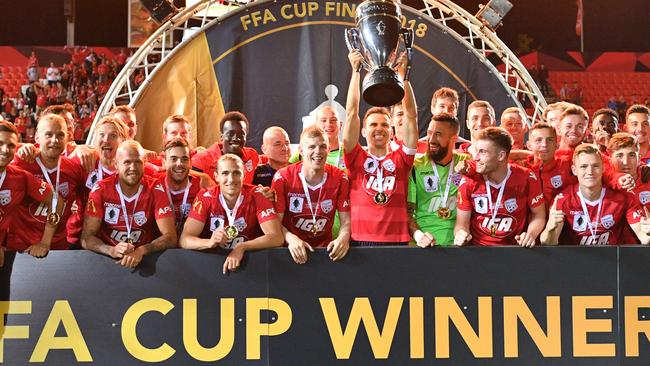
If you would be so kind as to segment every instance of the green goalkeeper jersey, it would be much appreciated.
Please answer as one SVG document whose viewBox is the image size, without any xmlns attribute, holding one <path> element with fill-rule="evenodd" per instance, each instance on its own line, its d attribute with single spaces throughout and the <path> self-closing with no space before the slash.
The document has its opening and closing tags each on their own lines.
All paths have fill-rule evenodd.
<svg viewBox="0 0 650 366">
<path fill-rule="evenodd" d="M 453 153 L 452 162 L 446 166 L 436 164 L 437 178 L 428 153 L 420 156 L 415 159 L 411 173 L 409 177 L 408 202 L 415 204 L 415 211 L 414 218 L 422 231 L 431 233 L 435 238 L 437 245 L 446 246 L 453 245 L 454 237 L 453 231 L 456 218 L 457 194 L 461 175 L 453 172 L 453 167 L 461 160 L 470 159 L 469 155 Z M 443 218 L 445 210 L 441 202 L 446 194 L 446 206 L 450 214 L 449 218 Z M 449 184 L 448 194 L 446 193 L 448 182 Z M 451 178 L 449 175 L 451 169 Z"/>
</svg>

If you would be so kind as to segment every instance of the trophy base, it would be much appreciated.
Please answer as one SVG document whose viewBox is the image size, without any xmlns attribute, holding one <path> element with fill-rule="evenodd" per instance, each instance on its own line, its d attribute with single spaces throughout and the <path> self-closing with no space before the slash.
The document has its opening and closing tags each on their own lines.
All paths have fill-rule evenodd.
<svg viewBox="0 0 650 366">
<path fill-rule="evenodd" d="M 375 106 L 388 107 L 398 103 L 404 98 L 404 91 L 403 82 L 394 70 L 386 66 L 382 66 L 369 72 L 363 80 L 363 99 L 371 105 Z"/>
</svg>

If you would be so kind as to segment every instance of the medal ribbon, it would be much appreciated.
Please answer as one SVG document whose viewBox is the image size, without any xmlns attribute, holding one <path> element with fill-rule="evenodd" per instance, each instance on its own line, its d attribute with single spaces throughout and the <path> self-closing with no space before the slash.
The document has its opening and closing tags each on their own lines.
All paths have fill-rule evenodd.
<svg viewBox="0 0 650 366">
<path fill-rule="evenodd" d="M 185 218 L 185 216 L 183 212 L 183 208 L 187 203 L 187 202 L 189 195 L 189 191 L 191 186 L 191 182 L 188 181 L 186 188 L 183 191 L 183 198 L 181 204 L 179 208 L 179 214 L 176 220 L 177 225 L 182 222 Z M 171 208 L 175 211 L 173 200 L 171 196 L 171 191 L 166 180 L 166 192 Z"/>
<path fill-rule="evenodd" d="M 57 165 L 56 172 L 57 170 L 56 180 L 56 184 L 57 185 L 53 186 L 47 169 L 44 165 L 39 156 L 35 160 L 39 166 L 47 183 L 54 188 L 53 196 L 49 213 L 56 213 L 56 209 L 58 202 L 58 193 L 60 178 L 60 165 L 61 161 L 59 158 Z M 4 182 L 4 176 L 3 179 Z"/>
<path fill-rule="evenodd" d="M 508 180 L 511 174 L 509 165 L 505 179 L 501 182 L 499 190 L 495 204 L 493 205 L 492 199 L 491 195 L 490 184 L 489 180 L 486 180 L 486 187 L 488 202 L 488 207 L 491 211 L 492 209 L 490 225 L 494 225 L 495 218 L 502 200 L 505 187 Z"/>
<path fill-rule="evenodd" d="M 310 194 L 306 180 L 303 173 L 299 172 L 298 174 L 301 180 L 304 192 L 312 218 L 312 223 L 315 224 L 316 222 L 316 218 L 320 203 L 321 198 L 322 188 L 327 177 L 326 173 L 324 174 L 323 179 L 320 184 L 319 190 L 318 199 L 315 210 L 312 208 L 312 204 Z"/>
<path fill-rule="evenodd" d="M 234 208 L 231 210 L 229 209 L 224 197 L 222 193 L 220 193 L 219 198 L 220 203 L 224 209 L 228 222 L 228 226 L 234 226 L 234 224 L 236 217 L 237 212 L 243 201 L 243 197 L 241 193 L 241 191 L 236 201 Z"/>
<path fill-rule="evenodd" d="M 445 190 L 442 196 L 441 197 L 441 204 L 442 208 L 447 208 L 447 202 L 449 194 L 449 191 L 451 183 L 451 172 L 452 172 L 454 168 L 454 164 L 453 157 L 452 158 L 451 165 L 449 169 L 446 184 Z M 439 187 L 441 182 L 439 174 L 437 169 L 437 165 L 432 159 L 431 161 L 432 169 L 437 180 Z"/>
<path fill-rule="evenodd" d="M 588 226 L 593 241 L 594 238 L 595 240 L 597 228 L 599 224 L 602 211 L 602 203 L 605 193 L 605 188 L 602 188 L 600 197 L 597 201 L 598 206 L 595 226 L 591 225 L 593 224 L 586 206 L 586 201 L 579 189 L 577 193 L 585 216 Z"/>
<path fill-rule="evenodd" d="M 132 197 L 135 197 L 135 201 L 133 206 L 132 213 L 131 217 L 129 222 L 129 216 L 127 212 L 127 209 L 125 201 L 125 196 L 122 191 L 119 182 L 115 186 L 119 196 L 124 218 L 125 224 L 127 231 L 128 240 L 132 240 L 131 236 L 132 228 L 132 224 L 139 197 L 143 189 L 143 185 L 139 185 L 138 192 Z"/>
</svg>

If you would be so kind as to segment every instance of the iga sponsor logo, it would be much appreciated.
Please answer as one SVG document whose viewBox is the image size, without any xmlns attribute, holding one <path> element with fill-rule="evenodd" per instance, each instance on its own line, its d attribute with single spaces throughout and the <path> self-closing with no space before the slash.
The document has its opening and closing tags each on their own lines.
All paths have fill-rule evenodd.
<svg viewBox="0 0 650 366">
<path fill-rule="evenodd" d="M 579 245 L 594 246 L 603 246 L 608 244 L 610 232 L 606 232 L 601 234 L 593 236 L 592 235 L 584 236 L 582 237 Z"/>
<path fill-rule="evenodd" d="M 110 235 L 111 239 L 112 239 L 117 242 L 126 242 L 129 238 L 128 232 L 124 231 L 112 230 L 111 234 Z M 143 231 L 137 230 L 133 231 L 132 230 L 130 237 L 133 242 L 134 243 L 138 243 L 141 237 Z"/>
<path fill-rule="evenodd" d="M 481 226 L 485 233 L 491 234 L 491 229 L 492 225 L 496 225 L 496 230 L 494 236 L 498 238 L 503 238 L 511 234 L 512 234 L 513 227 L 516 223 L 513 217 L 506 216 L 504 217 L 497 217 L 493 220 L 489 217 L 484 217 L 481 223 Z"/>
</svg>

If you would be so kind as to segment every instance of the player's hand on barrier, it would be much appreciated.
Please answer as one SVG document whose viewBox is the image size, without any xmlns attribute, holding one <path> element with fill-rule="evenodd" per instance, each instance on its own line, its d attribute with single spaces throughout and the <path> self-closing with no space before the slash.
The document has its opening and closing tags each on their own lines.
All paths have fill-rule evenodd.
<svg viewBox="0 0 650 366">
<path fill-rule="evenodd" d="M 45 244 L 39 242 L 39 243 L 29 246 L 25 251 L 25 253 L 37 258 L 41 258 L 45 257 L 49 253 L 50 247 L 49 245 Z"/>
<path fill-rule="evenodd" d="M 423 232 L 419 230 L 414 233 L 413 238 L 415 241 L 417 246 L 423 248 L 432 247 L 436 245 L 436 243 L 435 239 L 431 233 L 427 232 Z"/>
<path fill-rule="evenodd" d="M 363 60 L 363 56 L 360 51 L 356 50 L 353 50 L 347 55 L 353 70 L 355 71 L 360 70 L 361 65 Z"/>
<path fill-rule="evenodd" d="M 216 248 L 220 246 L 225 246 L 228 240 L 227 236 L 223 227 L 221 227 L 213 231 L 213 232 L 210 239 L 210 244 L 211 244 L 210 248 Z"/>
<path fill-rule="evenodd" d="M 555 198 L 551 207 L 549 211 L 549 219 L 547 225 L 547 230 L 555 230 L 558 226 L 560 224 L 564 221 L 565 217 L 563 212 L 557 209 L 557 201 L 564 196 L 562 194 L 558 194 Z"/>
<path fill-rule="evenodd" d="M 125 242 L 119 242 L 118 244 L 110 248 L 109 254 L 112 258 L 121 259 L 124 255 L 129 253 L 133 251 L 135 248 L 133 245 Z"/>
<path fill-rule="evenodd" d="M 138 266 L 142 259 L 144 255 L 143 248 L 137 248 L 126 254 L 120 260 L 116 262 L 126 268 L 134 268 Z"/>
<path fill-rule="evenodd" d="M 289 243 L 288 248 L 293 259 L 295 263 L 299 264 L 303 264 L 307 262 L 308 256 L 307 251 L 314 252 L 314 249 L 307 243 L 301 240 L 297 240 Z"/>
<path fill-rule="evenodd" d="M 524 247 L 531 248 L 535 246 L 536 242 L 536 238 L 533 237 L 530 233 L 526 232 L 523 232 L 515 236 L 515 240 L 516 240 L 519 246 Z"/>
<path fill-rule="evenodd" d="M 650 210 L 647 206 L 643 206 L 644 212 L 644 216 L 640 218 L 642 219 L 640 221 L 641 227 L 641 231 L 647 235 L 650 235 Z"/>
<path fill-rule="evenodd" d="M 98 157 L 96 152 L 94 149 L 84 145 L 78 145 L 74 152 L 73 151 L 73 156 L 77 156 L 80 161 L 82 166 L 86 172 L 92 172 L 95 168 Z"/>
<path fill-rule="evenodd" d="M 39 149 L 35 147 L 35 145 L 29 143 L 25 143 L 27 144 L 23 144 L 16 152 L 16 155 L 22 160 L 28 163 L 32 163 L 34 162 L 36 157 L 39 153 Z"/>
<path fill-rule="evenodd" d="M 342 259 L 346 255 L 349 250 L 349 240 L 344 238 L 338 239 L 338 238 L 328 243 L 327 249 L 329 256 L 333 261 L 337 261 Z"/>
<path fill-rule="evenodd" d="M 632 191 L 635 187 L 635 181 L 633 177 L 629 174 L 625 174 L 619 178 L 618 182 L 622 189 L 628 191 Z"/>
<path fill-rule="evenodd" d="M 242 246 L 235 246 L 229 254 L 226 259 L 223 266 L 223 274 L 225 274 L 229 271 L 235 271 L 240 265 L 243 258 L 244 252 L 245 252 Z"/>
<path fill-rule="evenodd" d="M 471 241 L 472 237 L 468 232 L 462 229 L 461 229 L 456 232 L 454 239 L 454 245 L 457 246 L 461 246 L 465 245 Z"/>
</svg>

